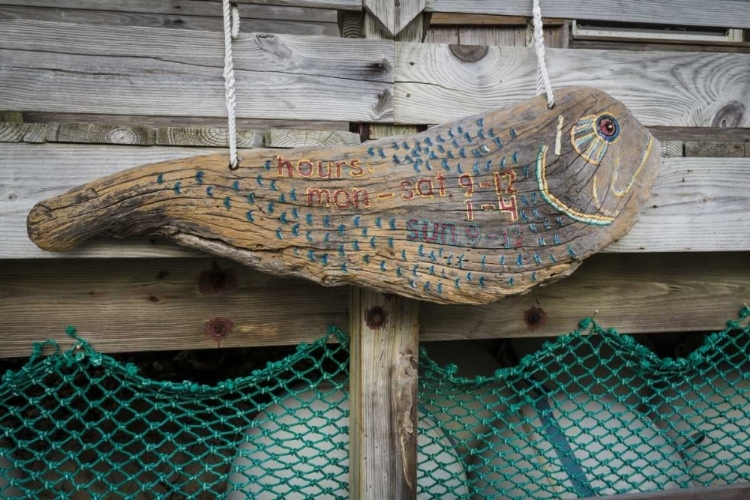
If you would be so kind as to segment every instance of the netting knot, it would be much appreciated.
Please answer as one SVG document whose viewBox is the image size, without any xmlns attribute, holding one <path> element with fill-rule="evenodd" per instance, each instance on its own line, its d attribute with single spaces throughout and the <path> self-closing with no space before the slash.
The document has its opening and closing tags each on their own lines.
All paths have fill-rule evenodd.
<svg viewBox="0 0 750 500">
<path fill-rule="evenodd" d="M 133 377 L 137 375 L 138 373 L 138 368 L 135 364 L 131 363 L 127 363 L 125 366 L 125 370 L 128 376 Z"/>
<path fill-rule="evenodd" d="M 580 330 L 586 330 L 590 328 L 594 323 L 593 318 L 589 317 L 585 317 L 587 318 L 583 318 L 579 323 L 579 326 Z"/>
</svg>

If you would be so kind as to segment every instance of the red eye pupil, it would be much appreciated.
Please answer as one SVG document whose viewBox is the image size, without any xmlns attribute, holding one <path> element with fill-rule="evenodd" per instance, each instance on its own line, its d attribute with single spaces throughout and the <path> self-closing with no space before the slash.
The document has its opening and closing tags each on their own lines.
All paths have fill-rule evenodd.
<svg viewBox="0 0 750 500">
<path fill-rule="evenodd" d="M 615 127 L 613 122 L 609 119 L 605 119 L 600 122 L 600 131 L 605 134 L 605 135 L 610 136 L 615 133 Z"/>
</svg>

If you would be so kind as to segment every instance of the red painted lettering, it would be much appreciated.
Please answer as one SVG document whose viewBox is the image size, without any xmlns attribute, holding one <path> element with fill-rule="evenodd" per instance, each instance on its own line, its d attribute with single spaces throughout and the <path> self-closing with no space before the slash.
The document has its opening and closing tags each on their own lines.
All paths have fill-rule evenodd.
<svg viewBox="0 0 750 500">
<path fill-rule="evenodd" d="M 459 176 L 459 185 L 466 189 L 465 197 L 470 197 L 474 194 L 474 183 L 473 178 L 471 174 L 464 173 Z"/>
<path fill-rule="evenodd" d="M 333 195 L 333 200 L 336 207 L 340 209 L 344 209 L 348 208 L 351 204 L 349 194 L 345 189 L 340 189 L 335 191 Z M 345 200 L 346 201 L 342 203 L 340 200 L 342 194 Z"/>
<path fill-rule="evenodd" d="M 332 173 L 332 161 L 323 162 L 325 161 L 317 161 L 318 177 L 326 179 L 331 179 Z M 323 172 L 323 165 L 326 164 L 327 170 L 325 174 Z"/>
<path fill-rule="evenodd" d="M 307 203 L 309 207 L 317 206 L 321 206 L 330 207 L 330 193 L 327 189 L 307 188 Z"/>
<path fill-rule="evenodd" d="M 298 160 L 297 171 L 301 177 L 310 177 L 313 172 L 313 163 L 308 160 Z"/>
<path fill-rule="evenodd" d="M 283 159 L 282 156 L 277 156 L 277 160 L 278 176 L 284 176 L 284 168 L 286 168 L 286 175 L 289 177 L 293 177 L 293 171 L 294 167 L 291 162 Z"/>
<path fill-rule="evenodd" d="M 441 198 L 445 196 L 445 178 L 441 172 L 437 174 L 437 180 L 439 188 L 439 192 Z"/>
<path fill-rule="evenodd" d="M 432 180 L 428 178 L 421 178 L 417 183 L 417 192 L 422 196 L 429 197 L 433 197 L 434 195 Z M 426 186 L 426 192 L 424 187 Z"/>
<path fill-rule="evenodd" d="M 352 188 L 352 194 L 351 198 L 355 208 L 360 208 L 360 202 L 365 207 L 370 207 L 369 196 L 367 189 Z"/>
<path fill-rule="evenodd" d="M 350 175 L 353 177 L 358 177 L 363 175 L 364 174 L 364 170 L 363 169 L 360 165 L 360 161 L 355 159 L 351 161 L 350 169 L 351 167 Z"/>
<path fill-rule="evenodd" d="M 405 200 L 410 200 L 414 198 L 414 193 L 411 187 L 412 183 L 409 181 L 402 181 L 400 185 L 401 185 L 402 191 L 403 189 L 406 193 L 407 194 L 402 194 L 402 198 Z"/>
</svg>

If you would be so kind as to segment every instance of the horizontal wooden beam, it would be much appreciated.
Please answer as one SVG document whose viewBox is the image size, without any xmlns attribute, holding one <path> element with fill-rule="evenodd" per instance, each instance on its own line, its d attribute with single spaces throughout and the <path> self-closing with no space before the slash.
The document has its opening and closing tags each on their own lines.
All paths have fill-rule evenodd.
<svg viewBox="0 0 750 500">
<path fill-rule="evenodd" d="M 737 28 L 750 28 L 750 3 L 745 1 L 727 0 L 713 0 L 709 2 L 702 0 L 602 0 L 595 2 L 587 0 L 568 0 L 563 2 L 556 0 L 541 0 L 540 6 L 544 16 L 569 19 L 682 25 L 728 27 Z M 532 2 L 525 0 L 427 0 L 427 10 L 434 12 L 447 12 L 502 15 L 531 17 Z"/>
<path fill-rule="evenodd" d="M 521 25 L 525 26 L 528 22 L 529 18 L 521 16 L 505 16 L 482 14 L 448 13 L 434 12 L 430 19 L 430 26 L 459 26 L 463 27 L 472 26 L 516 26 Z M 545 27 L 554 26 L 560 26 L 566 22 L 562 19 L 552 19 L 546 18 L 542 20 Z"/>
<path fill-rule="evenodd" d="M 156 14 L 186 17 L 198 16 L 222 18 L 223 14 L 220 2 L 193 0 L 119 0 L 115 2 L 96 0 L 0 0 L 0 5 L 5 6 L 47 8 L 62 10 L 79 10 L 103 12 L 114 12 L 123 14 Z M 332 10 L 313 9 L 304 7 L 320 7 L 321 2 L 331 4 L 330 9 L 338 8 L 336 4 L 352 5 L 361 4 L 361 0 L 331 0 L 327 2 L 319 1 L 298 0 L 294 6 L 292 1 L 282 2 L 259 2 L 254 3 L 237 2 L 241 20 L 250 19 L 337 23 L 337 14 Z"/>
<path fill-rule="evenodd" d="M 548 49 L 547 64 L 553 88 L 576 85 L 597 87 L 606 91 L 627 105 L 638 119 L 647 126 L 718 127 L 750 127 L 750 73 L 750 55 L 734 54 L 615 51 Z M 398 43 L 396 47 L 396 123 L 440 123 L 489 109 L 511 106 L 534 96 L 536 87 L 536 57 L 533 49 L 517 47 L 477 47 L 469 55 L 449 45 Z"/>
<path fill-rule="evenodd" d="M 45 144 L 38 145 L 9 143 L 0 145 L 0 184 L 3 188 L 0 197 L 0 258 L 38 258 L 179 256 L 196 255 L 165 242 L 105 241 L 91 243 L 65 254 L 52 254 L 41 251 L 27 238 L 26 216 L 35 203 L 102 176 L 144 164 L 213 153 L 217 149 Z M 750 210 L 750 158 L 669 158 L 664 160 L 650 201 L 629 235 L 605 250 L 611 252 L 728 251 L 750 250 L 750 226 L 746 222 L 745 214 Z"/>
<path fill-rule="evenodd" d="M 129 125 L 111 125 L 91 123 L 39 123 L 5 122 L 0 121 L 0 143 L 42 143 L 46 142 L 65 143 L 108 144 L 150 146 L 154 145 L 169 146 L 224 147 L 228 146 L 227 131 L 226 127 L 183 127 L 167 126 L 156 129 L 147 126 Z M 328 130 L 271 129 L 266 131 L 252 130 L 237 130 L 237 148 L 255 148 L 259 147 L 282 148 L 313 146 L 326 146 L 357 145 L 361 142 L 358 134 L 344 131 Z"/>
<path fill-rule="evenodd" d="M 297 344 L 322 337 L 331 323 L 347 329 L 349 294 L 347 287 L 325 288 L 303 280 L 271 277 L 232 262 L 203 258 L 183 259 L 0 260 L 0 331 L 5 332 L 0 347 L 0 357 L 28 356 L 33 342 L 54 338 L 67 347 L 72 343 L 63 330 L 71 323 L 102 352 L 109 352 Z M 444 306 L 422 303 L 420 337 L 423 341 L 559 335 L 576 329 L 580 319 L 593 315 L 602 326 L 615 327 L 622 333 L 710 331 L 723 329 L 726 319 L 734 318 L 744 302 L 750 302 L 750 273 L 746 254 L 738 253 L 627 255 L 594 255 L 569 277 L 548 286 L 536 288 L 528 295 L 513 297 L 485 306 Z M 533 306 L 544 309 L 545 320 L 528 325 L 524 313 Z M 216 332 L 229 327 L 229 334 L 217 339 Z"/>
<path fill-rule="evenodd" d="M 734 484 L 702 488 L 698 487 L 686 489 L 668 490 L 661 491 L 621 495 L 606 497 L 605 500 L 703 500 L 707 499 L 716 500 L 745 500 L 750 498 L 750 484 Z M 595 497 L 600 500 L 603 497 Z M 594 500 L 592 498 L 585 500 Z"/>
<path fill-rule="evenodd" d="M 223 32 L 223 26 L 221 5 L 195 1 L 181 3 L 194 12 L 206 11 L 204 15 L 170 14 L 158 12 L 173 10 L 179 12 L 179 5 L 175 5 L 170 9 L 166 8 L 164 1 L 156 3 L 150 11 L 140 0 L 125 2 L 118 12 L 118 3 L 96 2 L 108 8 L 100 10 L 88 10 L 81 7 L 90 6 L 94 2 L 78 3 L 66 2 L 66 8 L 59 7 L 50 8 L 51 1 L 37 1 L 33 4 L 43 4 L 45 7 L 18 6 L 3 4 L 6 0 L 0 0 L 0 19 L 22 19 L 38 21 L 71 23 L 77 25 L 123 26 Z M 336 19 L 336 12 L 317 9 L 305 9 L 281 7 L 253 6 L 241 6 L 241 27 L 246 32 L 257 32 L 301 35 L 338 36 L 339 31 Z M 202 4 L 203 9 L 195 9 L 193 4 Z M 288 10 L 288 18 L 282 18 L 284 10 Z M 72 8 L 75 4 L 80 8 Z"/>
<path fill-rule="evenodd" d="M 0 20 L 0 110 L 169 116 L 226 116 L 223 73 L 223 40 L 222 33 L 131 27 L 84 25 L 30 21 Z M 346 39 L 326 37 L 256 34 L 243 32 L 233 45 L 238 118 L 255 118 L 370 122 L 393 121 L 393 97 L 394 44 L 390 41 Z"/>
<path fill-rule="evenodd" d="M 343 10 L 362 10 L 362 0 L 235 0 L 235 3 L 242 4 L 274 5 L 332 9 Z M 215 2 L 219 2 L 222 0 L 208 0 Z"/>
</svg>

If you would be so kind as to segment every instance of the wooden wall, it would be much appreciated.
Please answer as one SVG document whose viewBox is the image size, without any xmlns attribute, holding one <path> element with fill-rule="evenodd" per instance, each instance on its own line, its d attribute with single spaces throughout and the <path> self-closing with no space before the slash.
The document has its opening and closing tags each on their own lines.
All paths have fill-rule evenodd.
<svg viewBox="0 0 750 500">
<path fill-rule="evenodd" d="M 160 241 L 97 242 L 65 255 L 44 254 L 26 236 L 25 217 L 33 203 L 110 172 L 157 160 L 185 157 L 224 147 L 226 141 L 220 1 L 208 0 L 0 0 L 0 251 L 0 331 L 10 332 L 0 347 L 0 357 L 27 355 L 31 342 L 53 337 L 67 344 L 63 328 L 72 323 L 103 352 L 217 346 L 208 331 L 217 319 L 232 327 L 221 347 L 298 343 L 320 337 L 328 324 L 348 325 L 349 290 L 266 276 L 227 261 L 218 261 Z M 626 103 L 664 144 L 662 169 L 650 203 L 629 236 L 586 262 L 572 277 L 522 296 L 483 307 L 422 306 L 421 340 L 555 335 L 575 329 L 579 319 L 596 313 L 597 321 L 628 333 L 718 330 L 750 297 L 750 194 L 750 56 L 745 45 L 702 47 L 669 44 L 579 41 L 571 38 L 569 18 L 609 20 L 603 9 L 591 11 L 588 1 L 543 2 L 550 72 L 554 86 L 585 85 L 601 87 Z M 374 138 L 525 100 L 534 94 L 536 60 L 526 41 L 527 1 L 427 0 L 428 17 L 417 16 L 407 29 L 409 36 L 390 37 L 371 19 L 364 24 L 368 39 L 339 38 L 341 24 L 362 23 L 362 3 L 355 0 L 241 1 L 242 35 L 234 46 L 241 148 L 354 143 L 364 134 Z M 691 26 L 708 17 L 721 26 L 750 29 L 747 2 L 689 2 L 687 8 L 674 10 L 662 21 Z M 632 0 L 617 15 L 635 23 L 666 13 Z M 528 326 L 523 313 L 535 304 L 547 311 L 547 324 Z M 478 46 L 457 51 L 455 44 Z"/>
</svg>

